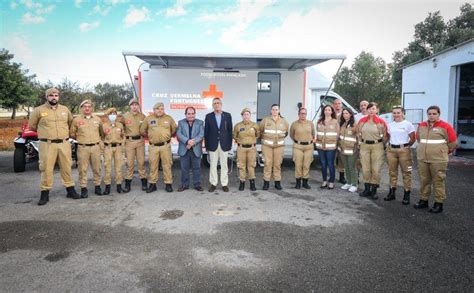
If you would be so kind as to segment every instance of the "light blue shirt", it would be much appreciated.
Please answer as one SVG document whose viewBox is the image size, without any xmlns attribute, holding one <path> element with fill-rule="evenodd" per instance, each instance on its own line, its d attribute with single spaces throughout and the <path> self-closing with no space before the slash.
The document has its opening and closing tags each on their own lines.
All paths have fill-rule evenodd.
<svg viewBox="0 0 474 293">
<path fill-rule="evenodd" d="M 217 124 L 217 126 L 220 130 L 221 118 L 222 114 L 221 113 L 219 114 L 215 113 L 216 120 Z"/>
</svg>

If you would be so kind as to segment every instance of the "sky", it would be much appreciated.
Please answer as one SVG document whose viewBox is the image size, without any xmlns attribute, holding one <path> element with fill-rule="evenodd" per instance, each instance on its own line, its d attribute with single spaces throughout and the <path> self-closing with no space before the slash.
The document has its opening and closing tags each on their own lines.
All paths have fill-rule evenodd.
<svg viewBox="0 0 474 293">
<path fill-rule="evenodd" d="M 0 0 L 0 48 L 5 48 L 15 55 L 15 61 L 20 62 L 42 82 L 51 81 L 58 82 L 66 78 L 87 87 L 106 82 L 125 83 L 130 81 L 122 54 L 123 51 L 142 51 L 188 53 L 202 53 L 319 54 L 343 54 L 348 57 L 344 64 L 349 66 L 361 51 L 367 51 L 390 62 L 394 51 L 403 49 L 413 39 L 414 25 L 424 20 L 429 12 L 440 11 L 445 20 L 459 15 L 459 7 L 468 0 L 400 0 L 396 1 L 382 0 L 235 0 L 231 1 L 189 0 L 61 0 Z M 317 67 L 326 75 L 333 76 L 340 62 L 330 61 Z M 136 73 L 141 61 L 133 57 L 129 60 L 132 73 Z"/>
</svg>

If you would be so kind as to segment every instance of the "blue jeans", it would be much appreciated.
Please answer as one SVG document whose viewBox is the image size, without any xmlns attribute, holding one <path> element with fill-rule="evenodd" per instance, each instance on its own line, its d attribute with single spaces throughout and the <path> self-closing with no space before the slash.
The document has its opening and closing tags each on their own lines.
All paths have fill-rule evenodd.
<svg viewBox="0 0 474 293">
<path fill-rule="evenodd" d="M 189 172 L 192 167 L 193 179 L 194 187 L 197 187 L 201 185 L 201 157 L 197 157 L 192 150 L 188 150 L 185 155 L 180 157 L 181 175 L 181 186 L 188 188 L 189 186 Z"/>
<path fill-rule="evenodd" d="M 329 182 L 335 183 L 335 160 L 336 150 L 319 150 L 318 148 L 318 153 L 321 164 L 323 181 L 327 181 L 327 168 L 329 168 Z"/>
</svg>

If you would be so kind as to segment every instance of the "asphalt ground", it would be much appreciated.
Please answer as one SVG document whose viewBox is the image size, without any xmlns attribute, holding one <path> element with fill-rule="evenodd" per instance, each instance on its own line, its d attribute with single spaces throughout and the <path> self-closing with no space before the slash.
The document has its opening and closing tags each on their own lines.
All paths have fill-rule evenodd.
<svg viewBox="0 0 474 293">
<path fill-rule="evenodd" d="M 402 206 L 400 190 L 394 202 L 384 202 L 382 198 L 388 191 L 387 166 L 383 167 L 379 201 L 373 201 L 337 188 L 333 190 L 320 190 L 321 174 L 316 163 L 311 170 L 311 190 L 297 190 L 292 188 L 295 182 L 291 161 L 284 161 L 282 191 L 262 191 L 262 169 L 257 170 L 257 192 L 237 191 L 238 181 L 235 168 L 230 175 L 230 193 L 224 193 L 220 189 L 213 193 L 192 191 L 166 193 L 161 182 L 157 192 L 147 194 L 139 190 L 139 181 L 134 179 L 131 193 L 98 197 L 92 194 L 93 184 L 89 186 L 90 198 L 78 200 L 67 199 L 57 171 L 49 204 L 41 207 L 36 205 L 39 198 L 39 173 L 36 163 L 29 164 L 24 173 L 12 173 L 12 152 L 0 152 L 0 292 L 32 291 L 41 292 L 151 292 L 160 291 L 245 292 L 249 291 L 308 292 L 474 292 L 474 246 L 473 217 L 474 161 L 461 158 L 452 158 L 447 175 L 447 199 L 444 213 L 436 215 L 414 209 L 412 205 L 418 198 L 418 176 L 415 168 L 413 197 L 410 206 Z M 175 191 L 179 185 L 179 161 L 174 161 Z M 207 190 L 208 169 L 204 167 L 202 171 L 204 186 Z M 73 176 L 77 181 L 77 169 Z"/>
</svg>

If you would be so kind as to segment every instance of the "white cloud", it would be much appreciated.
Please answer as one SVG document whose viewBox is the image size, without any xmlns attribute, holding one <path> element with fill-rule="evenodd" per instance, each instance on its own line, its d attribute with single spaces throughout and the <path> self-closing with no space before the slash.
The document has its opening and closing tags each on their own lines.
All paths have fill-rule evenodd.
<svg viewBox="0 0 474 293">
<path fill-rule="evenodd" d="M 42 4 L 41 3 L 37 3 L 32 0 L 23 0 L 20 2 L 24 4 L 26 8 L 31 9 L 37 9 L 42 7 Z"/>
<path fill-rule="evenodd" d="M 15 56 L 15 58 L 17 58 L 22 62 L 29 61 L 33 59 L 33 53 L 28 43 L 27 38 L 17 33 L 13 33 L 12 35 L 6 38 L 6 43 L 8 43 L 8 48 L 11 54 L 12 52 Z"/>
<path fill-rule="evenodd" d="M 144 6 L 141 8 L 135 8 L 133 5 L 128 9 L 127 14 L 123 21 L 125 25 L 126 28 L 131 27 L 141 22 L 149 21 L 150 20 L 149 15 L 149 9 L 148 9 Z"/>
<path fill-rule="evenodd" d="M 211 29 L 207 29 L 206 31 L 206 35 L 212 35 L 213 34 L 213 30 Z"/>
<path fill-rule="evenodd" d="M 168 17 L 174 17 L 186 15 L 187 13 L 184 6 L 192 2 L 191 0 L 176 0 L 176 1 L 175 5 L 167 9 L 166 10 L 165 15 Z"/>
<path fill-rule="evenodd" d="M 45 21 L 45 18 L 41 16 L 37 16 L 32 14 L 29 12 L 28 12 L 24 14 L 22 18 L 22 23 L 25 24 L 36 24 L 41 23 Z"/>
<path fill-rule="evenodd" d="M 89 23 L 85 22 L 80 24 L 79 27 L 80 32 L 86 32 L 96 28 L 100 26 L 100 22 L 96 21 L 97 22 Z"/>
<path fill-rule="evenodd" d="M 105 0 L 105 3 L 112 5 L 115 5 L 128 2 L 128 0 Z"/>
<path fill-rule="evenodd" d="M 108 15 L 112 7 L 110 6 L 102 6 L 98 4 L 93 8 L 92 14 L 98 14 L 104 16 Z"/>
<path fill-rule="evenodd" d="M 15 2 L 13 0 L 10 4 L 10 8 L 12 9 L 16 9 L 18 6 L 19 5 Z"/>
<path fill-rule="evenodd" d="M 78 8 L 80 8 L 81 4 L 82 4 L 83 0 L 75 0 L 74 3 L 75 1 L 75 6 Z"/>
<path fill-rule="evenodd" d="M 52 12 L 55 8 L 55 5 L 50 5 L 48 6 L 43 8 L 39 8 L 36 10 L 36 14 L 48 14 Z"/>
</svg>

